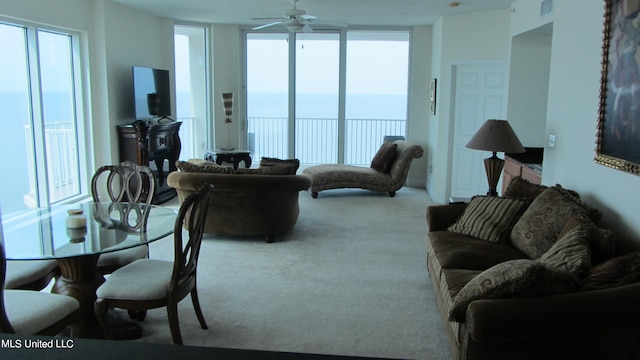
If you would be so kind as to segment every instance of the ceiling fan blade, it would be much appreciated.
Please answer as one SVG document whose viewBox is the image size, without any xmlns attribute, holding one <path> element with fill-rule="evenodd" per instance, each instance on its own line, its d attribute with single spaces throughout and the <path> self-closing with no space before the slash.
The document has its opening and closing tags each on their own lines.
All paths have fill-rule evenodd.
<svg viewBox="0 0 640 360">
<path fill-rule="evenodd" d="M 259 21 L 270 20 L 282 20 L 285 18 L 281 17 L 263 17 L 259 18 L 250 18 L 249 20 Z"/>
<path fill-rule="evenodd" d="M 282 23 L 282 21 L 278 21 L 276 22 L 275 22 L 259 26 L 252 28 L 252 30 L 258 30 L 266 28 L 272 26 L 277 25 Z"/>
<path fill-rule="evenodd" d="M 300 20 L 312 20 L 316 19 L 316 17 L 312 15 L 307 14 L 303 14 L 296 17 Z"/>
</svg>

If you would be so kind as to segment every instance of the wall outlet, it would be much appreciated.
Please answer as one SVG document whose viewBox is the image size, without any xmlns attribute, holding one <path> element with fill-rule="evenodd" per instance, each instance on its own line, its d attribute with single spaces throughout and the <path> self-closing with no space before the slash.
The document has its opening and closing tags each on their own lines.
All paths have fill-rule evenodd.
<svg viewBox="0 0 640 360">
<path fill-rule="evenodd" d="M 555 148 L 556 144 L 556 136 L 552 134 L 548 136 L 548 147 L 551 148 Z"/>
</svg>

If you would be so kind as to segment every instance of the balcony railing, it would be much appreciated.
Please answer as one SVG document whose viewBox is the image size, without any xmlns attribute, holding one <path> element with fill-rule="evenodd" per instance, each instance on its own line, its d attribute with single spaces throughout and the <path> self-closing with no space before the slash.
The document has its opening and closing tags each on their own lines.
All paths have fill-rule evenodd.
<svg viewBox="0 0 640 360">
<path fill-rule="evenodd" d="M 48 171 L 50 202 L 54 203 L 79 194 L 79 168 L 77 162 L 76 137 L 72 122 L 58 122 L 45 125 L 46 162 Z M 368 166 L 385 136 L 405 136 L 406 121 L 402 119 L 346 119 L 345 130 L 344 163 L 353 165 Z M 297 118 L 295 126 L 295 155 L 305 166 L 317 164 L 338 162 L 338 120 L 329 118 Z M 250 117 L 249 121 L 248 138 L 248 148 L 252 151 L 254 160 L 263 156 L 284 158 L 288 157 L 288 118 L 268 117 Z M 179 118 L 183 123 L 180 130 L 181 146 L 181 159 L 197 158 L 203 156 L 196 153 L 194 124 L 197 118 Z M 29 167 L 30 193 L 24 195 L 24 203 L 30 207 L 35 207 L 35 166 L 30 162 Z M 32 144 L 30 127 L 25 126 L 26 143 Z M 35 158 L 32 149 L 28 144 L 27 150 L 29 160 Z"/>
<path fill-rule="evenodd" d="M 44 137 L 46 163 L 48 175 L 49 202 L 54 203 L 79 194 L 80 190 L 79 173 L 79 165 L 77 162 L 77 141 L 72 121 L 63 122 L 45 123 L 44 128 L 45 139 Z M 23 197 L 25 205 L 31 208 L 36 207 L 35 191 L 36 177 L 35 163 L 29 161 L 28 165 L 30 192 Z M 25 128 L 25 134 L 27 147 L 26 151 L 28 155 L 27 159 L 35 159 L 32 146 L 33 142 L 31 128 L 28 124 Z"/>
<path fill-rule="evenodd" d="M 344 163 L 361 166 L 368 166 L 383 140 L 385 136 L 405 136 L 406 130 L 406 119 L 346 119 L 345 129 Z M 338 119 L 324 118 L 297 118 L 295 125 L 295 157 L 299 159 L 303 165 L 338 163 Z M 248 131 L 248 148 L 252 151 L 254 159 L 258 159 L 263 156 L 284 158 L 288 157 L 288 119 L 284 117 L 250 117 Z"/>
</svg>

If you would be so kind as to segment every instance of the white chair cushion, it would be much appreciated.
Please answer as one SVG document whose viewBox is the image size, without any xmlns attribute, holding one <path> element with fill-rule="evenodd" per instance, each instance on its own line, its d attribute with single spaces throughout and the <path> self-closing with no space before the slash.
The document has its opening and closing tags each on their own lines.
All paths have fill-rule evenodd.
<svg viewBox="0 0 640 360">
<path fill-rule="evenodd" d="M 114 252 L 104 253 L 100 255 L 98 262 L 98 267 L 105 266 L 123 266 L 131 263 L 139 259 L 143 259 L 147 257 L 148 251 L 148 245 L 142 245 L 131 248 L 120 250 Z M 134 240 L 129 241 L 134 242 Z M 123 241 L 127 242 L 128 240 Z M 139 241 L 135 241 L 137 243 Z"/>
<path fill-rule="evenodd" d="M 35 334 L 61 320 L 79 308 L 79 304 L 77 300 L 72 297 L 68 296 L 28 290 L 5 290 L 4 293 L 6 314 L 16 334 L 21 334 L 26 335 Z"/>
<path fill-rule="evenodd" d="M 148 300 L 161 299 L 166 297 L 173 270 L 173 262 L 153 259 L 142 259 L 136 261 L 117 270 L 110 275 L 105 282 L 98 288 L 96 293 L 98 298 L 108 299 L 129 300 Z"/>
<path fill-rule="evenodd" d="M 15 289 L 44 277 L 55 269 L 58 265 L 55 260 L 33 260 L 27 261 L 11 260 L 7 260 L 5 285 L 5 289 Z"/>
</svg>

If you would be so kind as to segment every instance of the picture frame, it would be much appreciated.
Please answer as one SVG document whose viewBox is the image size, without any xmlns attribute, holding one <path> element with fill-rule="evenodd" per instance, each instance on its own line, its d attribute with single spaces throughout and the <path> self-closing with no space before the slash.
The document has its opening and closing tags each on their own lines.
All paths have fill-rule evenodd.
<svg viewBox="0 0 640 360">
<path fill-rule="evenodd" d="M 436 113 L 436 97 L 437 83 L 437 79 L 433 78 L 435 79 L 431 79 L 430 84 L 430 111 L 431 115 L 435 115 Z"/>
<path fill-rule="evenodd" d="M 605 0 L 605 6 L 599 108 L 597 126 L 596 153 L 594 161 L 599 164 L 640 176 L 640 56 L 638 50 L 640 43 L 635 40 L 640 37 L 640 0 Z"/>
</svg>

